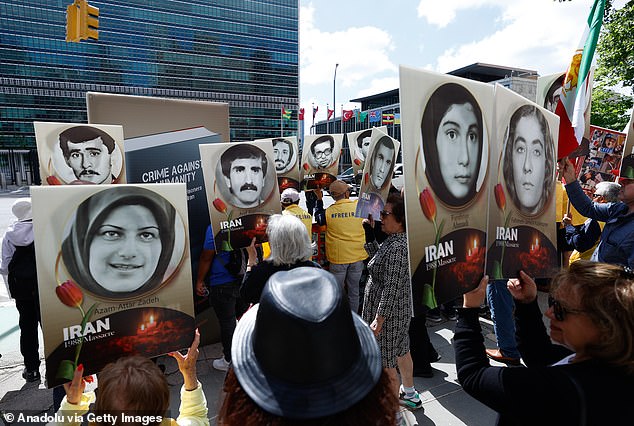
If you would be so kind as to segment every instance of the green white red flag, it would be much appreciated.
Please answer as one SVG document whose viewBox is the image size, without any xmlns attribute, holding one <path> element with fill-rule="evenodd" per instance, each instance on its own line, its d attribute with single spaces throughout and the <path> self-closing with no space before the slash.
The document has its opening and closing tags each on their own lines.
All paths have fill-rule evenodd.
<svg viewBox="0 0 634 426">
<path fill-rule="evenodd" d="M 601 28 L 606 0 L 595 0 L 586 23 L 584 32 L 579 45 L 573 56 L 562 86 L 562 94 L 554 112 L 560 117 L 558 152 L 558 158 L 563 158 L 575 150 L 581 143 L 586 125 L 584 115 L 586 108 L 590 101 L 592 91 L 590 74 L 594 55 Z"/>
</svg>

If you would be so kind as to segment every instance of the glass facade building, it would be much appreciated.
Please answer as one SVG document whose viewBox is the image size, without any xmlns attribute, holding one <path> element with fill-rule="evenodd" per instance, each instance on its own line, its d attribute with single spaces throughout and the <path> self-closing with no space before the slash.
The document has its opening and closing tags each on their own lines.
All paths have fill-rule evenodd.
<svg viewBox="0 0 634 426">
<path fill-rule="evenodd" d="M 298 75 L 298 0 L 90 0 L 88 4 L 99 8 L 99 39 L 72 43 L 66 42 L 66 6 L 72 4 L 72 0 L 0 0 L 0 148 L 4 152 L 22 149 L 26 152 L 35 147 L 32 121 L 87 122 L 85 95 L 87 91 L 225 102 L 229 103 L 231 140 L 238 141 L 277 136 L 280 132 L 280 107 L 296 111 L 299 102 Z M 285 132 L 296 134 L 296 122 L 284 123 Z M 5 164 L 0 164 L 5 175 L 12 179 L 13 170 L 7 174 Z"/>
</svg>

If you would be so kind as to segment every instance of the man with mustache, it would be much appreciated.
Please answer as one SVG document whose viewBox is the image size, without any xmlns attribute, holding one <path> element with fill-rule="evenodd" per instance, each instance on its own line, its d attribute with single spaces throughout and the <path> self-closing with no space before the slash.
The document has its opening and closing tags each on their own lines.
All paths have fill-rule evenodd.
<svg viewBox="0 0 634 426">
<path fill-rule="evenodd" d="M 59 142 L 66 164 L 72 169 L 75 176 L 79 181 L 97 184 L 108 184 L 113 182 L 116 178 L 112 175 L 111 168 L 112 166 L 111 159 L 115 146 L 115 141 L 111 136 L 102 130 L 91 126 L 77 126 L 66 129 L 59 134 Z"/>
<path fill-rule="evenodd" d="M 265 153 L 257 147 L 249 144 L 237 144 L 227 149 L 221 156 L 221 166 L 226 185 L 233 197 L 230 203 L 235 206 L 241 208 L 251 208 L 256 207 L 262 203 L 261 195 L 264 184 L 264 178 L 267 172 L 267 161 Z"/>
</svg>

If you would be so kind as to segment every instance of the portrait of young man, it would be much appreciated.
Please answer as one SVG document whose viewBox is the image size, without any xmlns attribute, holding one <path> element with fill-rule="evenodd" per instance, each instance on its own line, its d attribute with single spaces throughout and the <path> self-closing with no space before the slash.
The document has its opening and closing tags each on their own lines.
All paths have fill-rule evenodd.
<svg viewBox="0 0 634 426">
<path fill-rule="evenodd" d="M 319 170 L 324 170 L 331 167 L 335 160 L 334 146 L 335 146 L 334 138 L 330 135 L 323 135 L 314 140 L 310 147 L 310 151 L 312 156 L 312 164 Z"/>
<path fill-rule="evenodd" d="M 65 163 L 72 169 L 74 175 L 77 180 L 97 184 L 108 184 L 113 182 L 116 178 L 112 171 L 113 153 L 115 149 L 115 142 L 112 136 L 98 128 L 90 126 L 75 126 L 62 131 L 59 135 L 59 146 L 63 155 Z"/>
<path fill-rule="evenodd" d="M 296 157 L 295 152 L 293 145 L 289 140 L 282 138 L 275 138 L 272 140 L 275 168 L 277 173 L 282 174 L 287 172 L 291 169 L 295 162 L 293 161 Z"/>
<path fill-rule="evenodd" d="M 268 163 L 265 152 L 255 146 L 245 143 L 243 144 L 236 144 L 230 147 L 221 155 L 220 160 L 222 175 L 222 181 L 226 186 L 230 195 L 229 203 L 240 208 L 251 208 L 256 207 L 263 203 L 266 195 L 263 191 L 266 184 L 266 178 Z"/>
</svg>

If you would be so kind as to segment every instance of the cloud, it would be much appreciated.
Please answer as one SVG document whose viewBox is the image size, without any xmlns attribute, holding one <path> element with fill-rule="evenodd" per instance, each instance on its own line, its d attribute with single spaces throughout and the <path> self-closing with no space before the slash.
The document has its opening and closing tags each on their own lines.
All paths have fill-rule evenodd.
<svg viewBox="0 0 634 426">
<path fill-rule="evenodd" d="M 373 79 L 368 83 L 364 89 L 360 90 L 355 98 L 367 96 L 381 93 L 387 91 L 399 88 L 399 79 L 398 74 L 397 76 L 380 78 Z"/>
<path fill-rule="evenodd" d="M 417 9 L 418 17 L 425 18 L 427 22 L 440 28 L 444 28 L 453 21 L 460 10 L 471 9 L 476 9 L 486 5 L 501 6 L 505 6 L 508 2 L 504 0 L 443 0 L 439 1 L 435 0 L 420 0 Z"/>
<path fill-rule="evenodd" d="M 397 67 L 389 58 L 389 52 L 393 49 L 392 38 L 388 32 L 379 28 L 370 26 L 352 27 L 340 31 L 330 32 L 322 31 L 314 26 L 314 7 L 312 3 L 300 9 L 300 73 L 302 86 L 316 86 L 333 80 L 335 64 L 340 63 L 337 72 L 337 85 L 341 84 L 346 88 L 385 72 L 396 72 Z"/>
<path fill-rule="evenodd" d="M 500 22 L 501 29 L 483 38 L 455 47 L 448 48 L 437 58 L 435 69 L 440 72 L 447 72 L 475 62 L 481 62 L 536 70 L 542 75 L 566 70 L 571 57 L 581 38 L 584 24 L 589 12 L 588 4 L 578 2 L 536 2 L 532 0 L 516 0 L 510 3 L 493 0 L 481 0 L 474 2 L 480 5 L 497 5 L 502 8 Z M 466 8 L 463 1 L 455 0 L 445 4 L 445 15 L 450 15 L 460 9 Z M 422 0 L 422 4 L 428 0 Z"/>
</svg>

